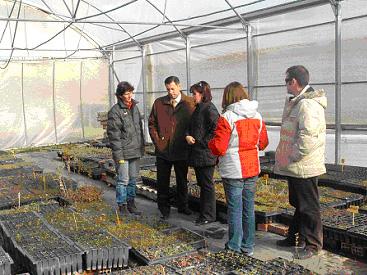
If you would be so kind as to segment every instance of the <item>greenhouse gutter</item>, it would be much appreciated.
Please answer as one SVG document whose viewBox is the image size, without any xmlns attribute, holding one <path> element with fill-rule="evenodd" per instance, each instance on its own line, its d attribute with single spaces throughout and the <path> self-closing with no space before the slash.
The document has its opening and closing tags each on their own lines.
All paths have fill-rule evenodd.
<svg viewBox="0 0 367 275">
<path fill-rule="evenodd" d="M 329 0 L 305 0 L 301 1 L 279 5 L 272 7 L 263 9 L 248 13 L 241 14 L 242 18 L 246 21 L 250 21 L 256 19 L 263 18 L 275 15 L 286 13 L 297 10 L 308 8 L 315 6 L 319 6 L 327 4 L 331 4 Z M 141 45 L 148 44 L 153 42 L 165 40 L 175 38 L 180 36 L 176 31 L 166 32 L 168 33 L 153 36 L 141 39 L 138 40 Z M 209 22 L 205 24 L 212 26 L 216 26 L 221 27 L 241 22 L 238 16 L 234 16 L 223 19 Z M 200 27 L 189 27 L 181 30 L 186 35 L 187 35 L 209 29 L 204 26 Z M 118 50 L 124 49 L 136 46 L 134 42 L 128 42 L 119 45 L 115 43 L 115 49 Z M 107 47 L 106 50 L 112 49 L 112 47 Z"/>
</svg>

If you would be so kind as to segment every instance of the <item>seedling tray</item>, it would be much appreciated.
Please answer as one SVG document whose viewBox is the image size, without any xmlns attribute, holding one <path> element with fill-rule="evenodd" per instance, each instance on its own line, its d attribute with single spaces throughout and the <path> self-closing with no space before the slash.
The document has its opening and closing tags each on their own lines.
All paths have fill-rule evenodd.
<svg viewBox="0 0 367 275">
<path fill-rule="evenodd" d="M 12 259 L 9 255 L 10 254 L 6 253 L 2 247 L 0 247 L 0 275 L 7 275 L 11 274 L 11 265 L 14 263 Z"/>
<path fill-rule="evenodd" d="M 315 273 L 311 271 L 300 265 L 285 259 L 279 257 L 269 261 L 268 261 L 266 266 L 271 267 L 268 269 L 264 271 L 269 272 L 270 270 L 271 269 L 275 271 L 273 274 L 292 275 L 299 274 L 299 275 L 304 274 L 304 275 L 309 274 L 313 274 Z"/>
<path fill-rule="evenodd" d="M 168 267 L 164 265 L 160 264 L 153 264 L 155 265 L 144 266 L 140 266 L 125 270 L 118 271 L 110 273 L 112 274 L 110 275 L 172 275 L 177 274 L 177 273 Z"/>
<path fill-rule="evenodd" d="M 82 252 L 71 240 L 60 234 L 42 220 L 41 216 L 34 212 L 20 213 L 8 216 L 7 220 L 0 222 L 2 236 L 3 236 L 5 248 L 14 258 L 15 262 L 18 264 L 22 263 L 32 274 L 59 274 L 77 272 L 82 272 Z"/>
<path fill-rule="evenodd" d="M 84 252 L 83 257 L 83 267 L 87 270 L 96 270 L 110 268 L 126 267 L 128 263 L 128 258 L 130 246 L 121 241 L 103 229 L 95 226 L 92 221 L 68 208 L 60 208 L 54 205 L 42 207 L 42 213 L 56 230 L 70 239 Z M 79 227 L 74 227 L 73 220 L 73 216 L 79 223 Z M 65 221 L 59 221 L 61 217 Z M 55 215 L 56 219 L 51 218 Z"/>
<path fill-rule="evenodd" d="M 183 251 L 169 256 L 163 256 L 152 259 L 148 258 L 145 254 L 140 251 L 133 248 L 131 250 L 134 256 L 142 263 L 148 265 L 168 262 L 166 261 L 182 256 L 194 253 L 199 249 L 206 247 L 206 242 L 204 238 L 200 235 L 187 229 L 181 228 L 171 228 L 161 231 L 166 235 L 175 235 L 177 240 L 177 245 L 178 251 Z M 158 249 L 164 252 L 165 248 L 162 247 Z M 174 250 L 175 244 L 172 245 Z"/>
</svg>

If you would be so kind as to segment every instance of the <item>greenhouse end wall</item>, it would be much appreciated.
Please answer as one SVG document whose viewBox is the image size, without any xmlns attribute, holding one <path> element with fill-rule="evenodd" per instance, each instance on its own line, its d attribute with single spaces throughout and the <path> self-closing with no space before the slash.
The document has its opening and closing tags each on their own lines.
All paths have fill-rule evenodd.
<svg viewBox="0 0 367 275">
<path fill-rule="evenodd" d="M 16 147 L 34 146 L 67 142 L 73 142 L 88 139 L 103 137 L 103 131 L 96 118 L 98 112 L 108 110 L 108 63 L 102 59 L 85 59 L 81 61 L 56 61 L 12 63 L 4 70 L 0 70 L 0 96 L 2 103 L 0 109 L 0 114 L 2 118 L 0 122 L 0 148 L 4 149 Z"/>
</svg>

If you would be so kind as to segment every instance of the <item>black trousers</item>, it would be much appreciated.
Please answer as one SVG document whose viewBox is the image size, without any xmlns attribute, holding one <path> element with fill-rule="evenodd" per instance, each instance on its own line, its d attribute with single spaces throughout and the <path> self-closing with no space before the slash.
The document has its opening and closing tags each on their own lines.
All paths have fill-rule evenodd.
<svg viewBox="0 0 367 275">
<path fill-rule="evenodd" d="M 158 207 L 160 211 L 163 215 L 168 215 L 170 212 L 170 201 L 169 190 L 171 171 L 173 165 L 176 176 L 177 200 L 177 205 L 179 210 L 182 210 L 188 207 L 188 194 L 187 181 L 188 165 L 186 160 L 174 161 L 169 161 L 159 157 L 157 157 L 157 199 Z"/>
<path fill-rule="evenodd" d="M 323 243 L 323 231 L 320 210 L 318 187 L 318 178 L 314 177 L 305 179 L 301 178 L 288 177 L 289 199 L 290 204 L 296 208 L 292 222 L 289 228 L 289 237 L 294 238 L 295 234 L 299 233 L 299 239 L 305 241 L 307 247 L 318 251 L 322 249 Z"/>
<path fill-rule="evenodd" d="M 216 206 L 215 185 L 213 182 L 213 175 L 215 166 L 208 166 L 206 167 L 194 167 L 198 185 L 200 186 L 200 216 L 206 220 L 212 221 L 216 221 Z"/>
</svg>

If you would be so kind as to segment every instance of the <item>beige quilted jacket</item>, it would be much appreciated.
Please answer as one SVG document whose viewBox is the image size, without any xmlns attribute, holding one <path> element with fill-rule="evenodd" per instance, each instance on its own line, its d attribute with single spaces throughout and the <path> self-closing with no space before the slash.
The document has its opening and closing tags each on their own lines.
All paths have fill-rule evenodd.
<svg viewBox="0 0 367 275">
<path fill-rule="evenodd" d="M 325 117 L 325 110 L 327 106 L 327 99 L 324 90 L 314 90 L 310 87 L 305 93 L 301 94 L 286 102 L 283 113 L 281 130 L 280 135 L 280 141 L 276 150 L 274 173 L 281 175 L 302 178 L 307 178 L 321 175 L 326 172 L 324 163 L 325 153 L 326 126 Z"/>
</svg>

